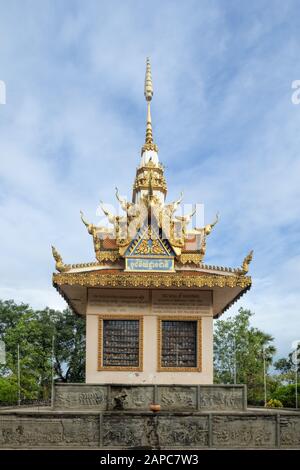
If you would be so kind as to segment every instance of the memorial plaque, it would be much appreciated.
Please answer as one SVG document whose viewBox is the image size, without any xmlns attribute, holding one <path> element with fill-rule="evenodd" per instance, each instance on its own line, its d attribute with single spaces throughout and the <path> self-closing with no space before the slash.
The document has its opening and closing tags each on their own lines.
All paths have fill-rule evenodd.
<svg viewBox="0 0 300 470">
<path fill-rule="evenodd" d="M 97 313 L 102 314 L 118 314 L 122 313 L 126 314 L 130 313 L 148 313 L 150 308 L 149 300 L 150 296 L 149 291 L 143 290 L 130 290 L 130 291 L 123 289 L 89 289 L 89 306 L 97 306 Z"/>
<path fill-rule="evenodd" d="M 211 304 L 211 293 L 206 291 L 191 292 L 185 291 L 166 290 L 162 291 L 153 291 L 152 296 L 152 313 L 159 315 L 163 315 L 167 314 L 174 315 L 182 315 L 209 314 L 209 307 Z"/>
</svg>

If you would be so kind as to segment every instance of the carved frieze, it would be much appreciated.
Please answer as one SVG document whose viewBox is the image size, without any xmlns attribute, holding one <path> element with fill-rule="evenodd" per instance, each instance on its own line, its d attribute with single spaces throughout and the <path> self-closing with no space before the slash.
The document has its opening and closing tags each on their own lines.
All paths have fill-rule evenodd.
<svg viewBox="0 0 300 470">
<path fill-rule="evenodd" d="M 291 447 L 300 448 L 300 412 L 298 415 L 294 415 L 290 416 L 286 415 L 285 416 L 281 415 L 280 418 L 280 439 L 281 447 Z"/>
<path fill-rule="evenodd" d="M 244 410 L 245 399 L 244 395 L 245 391 L 244 387 L 238 387 L 220 386 L 216 385 L 212 387 L 210 386 L 200 386 L 199 393 L 199 409 L 204 411 L 205 410 Z"/>
<path fill-rule="evenodd" d="M 66 417 L 58 417 L 53 415 L 45 417 L 38 416 L 24 417 L 0 416 L 0 447 L 4 448 L 8 447 L 12 448 L 26 447 L 24 448 L 37 447 L 66 447 L 70 446 L 95 447 L 99 445 L 99 420 L 97 416 L 92 416 L 82 417 L 78 416 Z"/>
<path fill-rule="evenodd" d="M 170 417 L 158 416 L 158 425 L 157 429 L 160 446 L 186 448 L 194 447 L 207 447 L 209 442 L 208 435 L 208 416 L 191 416 L 193 415 L 181 417 L 175 416 Z"/>
<path fill-rule="evenodd" d="M 140 386 L 136 387 L 116 386 L 112 385 L 111 388 L 110 400 L 110 404 L 109 409 L 114 410 L 149 410 L 149 405 L 154 402 L 154 387 L 150 386 Z"/>
<path fill-rule="evenodd" d="M 176 410 L 180 411 L 189 410 L 196 410 L 197 406 L 197 386 L 159 386 L 158 389 L 158 402 L 161 406 L 161 410 Z"/>
<path fill-rule="evenodd" d="M 102 431 L 103 447 L 115 447 L 120 448 L 124 447 L 128 448 L 135 447 L 139 447 L 147 445 L 147 439 L 145 431 L 146 425 L 146 418 L 143 416 L 132 416 L 109 414 L 104 414 L 103 419 L 103 427 Z"/>
<path fill-rule="evenodd" d="M 89 409 L 106 410 L 107 406 L 107 386 L 95 385 L 95 386 L 87 384 L 83 386 L 70 385 L 65 386 L 61 386 L 57 385 L 55 388 L 55 396 L 54 405 L 56 409 Z"/>
<path fill-rule="evenodd" d="M 213 416 L 212 429 L 212 438 L 213 446 L 218 448 L 223 447 L 240 448 L 238 447 L 251 448 L 270 448 L 276 446 L 276 416 L 247 415 L 235 415 Z"/>
</svg>

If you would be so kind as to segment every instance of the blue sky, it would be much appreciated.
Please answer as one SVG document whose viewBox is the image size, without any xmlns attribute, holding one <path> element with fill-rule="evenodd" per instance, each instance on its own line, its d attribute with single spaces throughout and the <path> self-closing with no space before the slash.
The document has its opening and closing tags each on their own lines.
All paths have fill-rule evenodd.
<svg viewBox="0 0 300 470">
<path fill-rule="evenodd" d="M 30 303 L 36 307 L 50 306 L 60 308 L 64 305 L 51 283 L 53 264 L 50 247 L 53 243 L 62 254 L 65 262 L 85 262 L 94 260 L 93 246 L 78 215 L 81 208 L 92 221 L 100 198 L 109 203 L 114 202 L 114 186 L 129 197 L 145 131 L 145 105 L 143 90 L 146 55 L 151 57 L 154 86 L 152 113 L 155 140 L 159 146 L 159 159 L 165 164 L 170 200 L 184 190 L 186 203 L 205 203 L 205 219 L 208 223 L 219 210 L 221 219 L 208 241 L 206 261 L 212 264 L 238 266 L 252 247 L 255 255 L 251 269 L 253 289 L 222 318 L 235 313 L 240 305 L 253 309 L 255 325 L 274 335 L 280 355 L 287 353 L 293 340 L 300 339 L 300 250 L 299 246 L 300 162 L 300 106 L 292 104 L 292 82 L 300 78 L 300 3 L 296 1 L 257 1 L 247 2 L 215 1 L 64 1 L 7 1 L 0 0 L 0 79 L 6 83 L 7 103 L 0 106 L 0 201 L 1 231 L 0 296 Z"/>
</svg>

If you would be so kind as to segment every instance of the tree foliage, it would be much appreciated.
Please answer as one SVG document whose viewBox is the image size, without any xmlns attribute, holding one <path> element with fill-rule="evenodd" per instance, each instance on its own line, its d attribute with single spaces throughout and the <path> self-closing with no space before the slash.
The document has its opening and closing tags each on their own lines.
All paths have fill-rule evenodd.
<svg viewBox="0 0 300 470">
<path fill-rule="evenodd" d="M 237 315 L 226 320 L 218 320 L 216 324 L 214 338 L 214 370 L 216 383 L 234 383 L 236 375 L 236 383 L 246 384 L 248 389 L 248 397 L 249 401 L 256 404 L 262 401 L 264 397 L 263 389 L 264 381 L 264 356 L 265 358 L 266 372 L 271 364 L 276 350 L 273 344 L 273 340 L 272 336 L 250 325 L 250 320 L 253 314 L 251 311 L 240 308 Z"/>
<path fill-rule="evenodd" d="M 46 400 L 50 398 L 51 388 L 52 366 L 52 340 L 54 336 L 54 370 L 56 379 L 65 382 L 82 382 L 84 378 L 85 319 L 75 316 L 68 308 L 62 312 L 46 308 L 42 310 L 33 310 L 28 305 L 22 304 L 18 305 L 11 301 L 0 301 L 0 340 L 4 341 L 6 348 L 6 364 L 0 367 L 0 374 L 2 378 L 2 389 L 9 387 L 8 383 L 15 388 L 17 373 L 17 351 L 19 346 L 20 356 L 21 386 L 22 398 L 38 398 Z"/>
</svg>

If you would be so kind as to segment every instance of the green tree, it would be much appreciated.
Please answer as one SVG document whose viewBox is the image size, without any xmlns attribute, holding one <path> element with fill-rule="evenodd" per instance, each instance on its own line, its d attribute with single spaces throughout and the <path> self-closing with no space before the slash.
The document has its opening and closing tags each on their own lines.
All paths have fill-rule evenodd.
<svg viewBox="0 0 300 470">
<path fill-rule="evenodd" d="M 0 388 L 8 390 L 8 382 L 16 385 L 17 369 L 17 350 L 19 345 L 20 353 L 21 387 L 22 398 L 39 399 L 49 399 L 51 391 L 52 359 L 52 339 L 54 335 L 54 362 L 55 378 L 64 382 L 80 382 L 84 380 L 85 324 L 85 319 L 75 315 L 68 308 L 61 312 L 47 308 L 43 310 L 35 311 L 27 305 L 18 305 L 11 301 L 0 301 L 0 338 L 6 344 L 6 365 L 0 367 L 0 374 L 3 380 L 0 384 Z M 12 400 L 15 400 L 15 392 L 12 391 Z M 7 383 L 3 384 L 4 379 Z"/>
<path fill-rule="evenodd" d="M 264 395 L 264 386 L 263 365 L 265 356 L 266 369 L 267 371 L 271 363 L 276 350 L 273 344 L 273 337 L 250 325 L 250 319 L 253 314 L 251 311 L 240 308 L 237 315 L 226 320 L 218 320 L 215 325 L 214 342 L 214 361 L 215 383 L 234 383 L 234 379 L 236 374 L 236 383 L 243 383 L 247 385 L 248 391 L 248 399 L 250 403 L 257 404 L 263 401 Z"/>
</svg>

